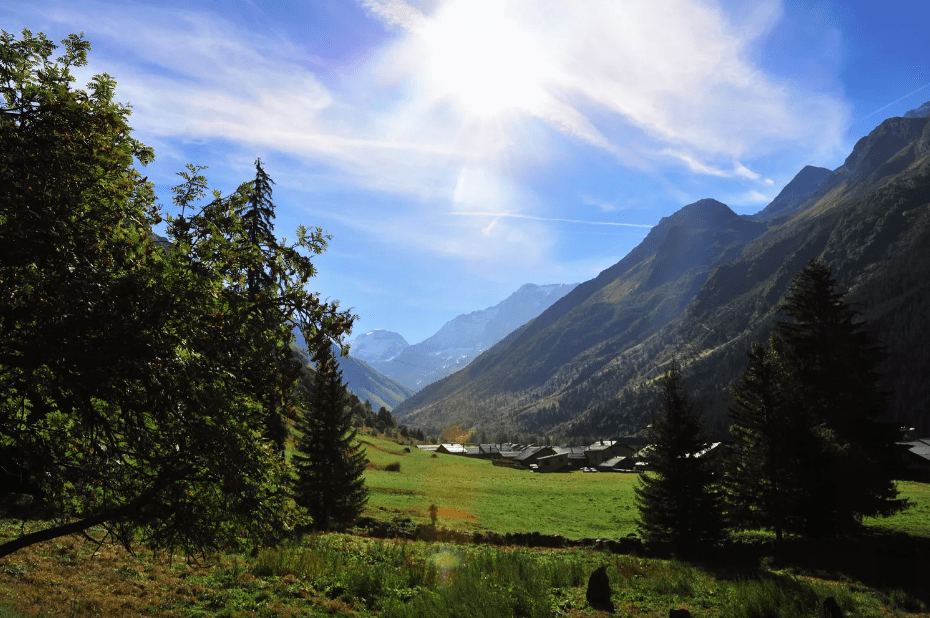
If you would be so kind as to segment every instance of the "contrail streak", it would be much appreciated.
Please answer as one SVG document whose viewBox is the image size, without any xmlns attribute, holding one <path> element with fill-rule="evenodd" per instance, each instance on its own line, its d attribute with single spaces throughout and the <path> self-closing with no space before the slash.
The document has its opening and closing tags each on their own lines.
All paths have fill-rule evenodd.
<svg viewBox="0 0 930 618">
<path fill-rule="evenodd" d="M 928 83 L 907 94 L 884 106 L 856 120 L 856 124 L 874 115 L 879 113 L 892 106 L 930 86 L 930 81 Z"/>
<path fill-rule="evenodd" d="M 515 218 L 539 221 L 560 222 L 593 225 L 630 227 L 643 228 L 652 228 L 652 225 L 624 223 L 616 222 L 607 222 L 541 217 L 512 213 L 480 212 L 454 212 L 450 214 L 461 216 L 483 216 L 499 218 Z"/>
</svg>

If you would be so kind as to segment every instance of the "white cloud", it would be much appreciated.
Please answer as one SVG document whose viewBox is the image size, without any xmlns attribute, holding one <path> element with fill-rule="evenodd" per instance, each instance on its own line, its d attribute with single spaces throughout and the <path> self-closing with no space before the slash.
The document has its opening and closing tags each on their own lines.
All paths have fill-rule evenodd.
<svg viewBox="0 0 930 618">
<path fill-rule="evenodd" d="M 581 3 L 564 0 L 516 0 L 506 3 L 479 0 L 447 0 L 427 16 L 404 3 L 367 0 L 365 4 L 380 18 L 408 29 L 386 53 L 393 79 L 415 83 L 420 97 L 459 103 L 473 112 L 477 108 L 502 114 L 515 111 L 545 121 L 562 133 L 617 155 L 624 163 L 673 155 L 697 173 L 759 180 L 737 159 L 801 145 L 824 152 L 839 147 L 850 110 L 841 100 L 765 75 L 750 59 L 750 50 L 781 18 L 780 2 L 760 2 L 733 21 L 715 4 L 686 0 L 657 0 L 646 3 L 618 3 L 611 0 L 593 0 Z"/>
<path fill-rule="evenodd" d="M 328 171 L 335 182 L 414 198 L 374 233 L 436 253 L 486 261 L 509 259 L 522 265 L 541 258 L 556 239 L 550 222 L 582 222 L 577 219 L 539 216 L 540 198 L 521 186 L 528 173 L 553 173 L 556 163 L 573 145 L 608 153 L 622 164 L 654 173 L 670 165 L 702 175 L 767 186 L 773 182 L 751 169 L 757 157 L 786 148 L 816 151 L 837 147 L 849 112 L 842 101 L 766 75 L 751 61 L 749 50 L 780 18 L 780 3 L 769 0 L 733 20 L 715 4 L 684 0 L 619 3 L 612 0 L 436 0 L 427 8 L 396 0 L 360 0 L 371 16 L 388 26 L 389 41 L 335 78 L 311 58 L 319 51 L 239 28 L 216 14 L 89 2 L 56 11 L 53 18 L 65 23 L 93 23 L 87 37 L 104 37 L 112 53 L 97 60 L 119 80 L 119 97 L 134 102 L 133 127 L 160 140 L 218 140 L 238 148 L 279 151 Z M 448 213 L 495 213 L 494 217 L 461 216 L 450 226 Z M 612 204 L 581 200 L 608 211 Z"/>
</svg>

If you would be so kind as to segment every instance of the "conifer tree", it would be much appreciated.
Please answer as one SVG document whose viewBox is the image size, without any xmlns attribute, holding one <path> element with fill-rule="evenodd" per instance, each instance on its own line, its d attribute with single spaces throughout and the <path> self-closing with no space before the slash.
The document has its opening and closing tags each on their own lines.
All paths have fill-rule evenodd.
<svg viewBox="0 0 930 618">
<path fill-rule="evenodd" d="M 363 473 L 367 462 L 361 446 L 355 443 L 356 433 L 352 420 L 352 410 L 346 405 L 346 389 L 329 342 L 317 348 L 314 358 L 316 369 L 296 425 L 299 434 L 293 459 L 296 470 L 294 493 L 296 503 L 306 509 L 313 519 L 313 527 L 319 531 L 349 526 L 361 513 L 367 501 L 367 490 L 364 485 Z"/>
<path fill-rule="evenodd" d="M 867 331 L 865 322 L 857 321 L 857 313 L 848 306 L 838 289 L 829 267 L 819 260 L 813 260 L 796 276 L 791 290 L 779 307 L 792 320 L 777 323 L 777 334 L 785 342 L 784 357 L 796 377 L 797 405 L 820 442 L 818 452 L 809 453 L 810 461 L 801 462 L 802 499 L 799 508 L 805 532 L 810 535 L 832 534 L 855 525 L 865 516 L 887 516 L 906 508 L 907 502 L 897 498 L 897 491 L 891 479 L 893 467 L 892 437 L 877 420 L 885 413 L 886 395 L 879 386 L 881 376 L 878 370 L 885 351 L 873 342 Z"/>
<path fill-rule="evenodd" d="M 731 390 L 733 400 L 728 413 L 734 424 L 729 428 L 735 441 L 728 462 L 725 482 L 730 524 L 735 527 L 764 528 L 774 530 L 777 540 L 782 541 L 784 530 L 796 528 L 793 513 L 800 499 L 799 463 L 804 459 L 808 464 L 812 436 L 792 397 L 795 393 L 793 372 L 783 359 L 784 343 L 772 334 L 767 346 L 754 341 L 748 354 L 749 361 Z"/>
<path fill-rule="evenodd" d="M 279 296 L 287 275 L 273 257 L 280 252 L 281 248 L 273 232 L 273 220 L 275 216 L 275 206 L 272 200 L 272 186 L 274 182 L 263 168 L 261 159 L 255 159 L 256 176 L 251 184 L 248 197 L 237 209 L 244 231 L 245 249 L 253 253 L 256 258 L 246 272 L 245 291 L 253 302 Z M 300 364 L 291 351 L 289 345 L 293 338 L 290 329 L 291 324 L 281 324 L 281 335 L 277 340 L 267 342 L 263 355 L 253 357 L 254 370 L 266 374 L 265 382 L 270 386 L 274 384 L 273 374 L 281 372 L 297 378 Z M 288 431 L 284 416 L 286 404 L 284 392 L 270 387 L 260 395 L 265 417 L 264 434 L 275 446 L 278 453 L 283 456 Z M 259 304 L 251 316 L 256 325 L 265 322 L 278 307 Z"/>
<path fill-rule="evenodd" d="M 695 456 L 708 447 L 709 439 L 704 426 L 683 387 L 679 364 L 675 360 L 661 381 L 661 410 L 653 419 L 647 438 L 653 447 L 645 458 L 650 472 L 641 477 L 641 484 L 635 489 L 637 506 L 640 510 L 639 530 L 646 540 L 668 544 L 680 551 L 686 551 L 701 545 L 720 541 L 724 533 L 722 501 L 717 485 L 714 471 L 707 459 Z"/>
</svg>

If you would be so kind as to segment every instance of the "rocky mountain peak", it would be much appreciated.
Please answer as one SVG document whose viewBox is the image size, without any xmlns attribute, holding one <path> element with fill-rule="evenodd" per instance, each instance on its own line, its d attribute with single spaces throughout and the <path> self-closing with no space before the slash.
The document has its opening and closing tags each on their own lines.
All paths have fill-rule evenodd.
<svg viewBox="0 0 930 618">
<path fill-rule="evenodd" d="M 828 176 L 833 173 L 830 169 L 807 165 L 787 184 L 771 203 L 762 210 L 748 218 L 756 221 L 772 219 L 777 216 L 793 213 L 818 190 Z"/>
<path fill-rule="evenodd" d="M 376 329 L 357 336 L 351 343 L 351 355 L 367 362 L 378 362 L 388 360 L 396 356 L 409 346 L 408 342 L 398 333 L 381 329 Z"/>
<path fill-rule="evenodd" d="M 930 101 L 926 102 L 918 108 L 910 111 L 904 114 L 904 118 L 915 118 L 926 117 L 930 116 Z"/>
<path fill-rule="evenodd" d="M 714 199 L 706 198 L 683 207 L 668 217 L 663 217 L 656 227 L 679 225 L 687 228 L 698 229 L 729 229 L 742 220 L 727 205 Z"/>
<path fill-rule="evenodd" d="M 864 180 L 904 148 L 918 140 L 924 131 L 930 117 L 895 117 L 887 119 L 867 135 L 859 140 L 843 165 L 836 172 L 853 181 Z"/>
</svg>

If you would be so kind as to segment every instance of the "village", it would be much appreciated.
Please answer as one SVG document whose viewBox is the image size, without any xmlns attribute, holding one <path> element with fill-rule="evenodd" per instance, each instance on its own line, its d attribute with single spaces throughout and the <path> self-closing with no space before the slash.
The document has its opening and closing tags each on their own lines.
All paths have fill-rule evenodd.
<svg viewBox="0 0 930 618">
<path fill-rule="evenodd" d="M 646 469 L 646 455 L 652 447 L 641 437 L 622 437 L 610 440 L 599 440 L 588 446 L 544 446 L 507 443 L 465 445 L 457 443 L 418 445 L 418 449 L 435 453 L 490 460 L 493 464 L 525 469 L 541 473 L 578 471 L 589 472 L 613 472 L 638 473 Z M 717 457 L 722 451 L 720 442 L 716 442 L 692 456 L 699 457 Z"/>
<path fill-rule="evenodd" d="M 647 469 L 646 456 L 652 447 L 643 437 L 629 436 L 606 440 L 599 440 L 587 446 L 545 446 L 501 443 L 470 445 L 455 443 L 417 445 L 418 449 L 434 453 L 490 460 L 495 465 L 502 465 L 541 473 L 578 471 L 589 472 L 606 472 L 639 473 Z M 902 462 L 899 478 L 930 483 L 930 439 L 918 438 L 914 428 L 901 427 L 899 439 L 895 441 Z M 723 457 L 727 447 L 727 442 L 714 442 L 708 444 L 705 449 L 691 456 L 696 457 L 708 457 L 716 461 Z"/>
</svg>

